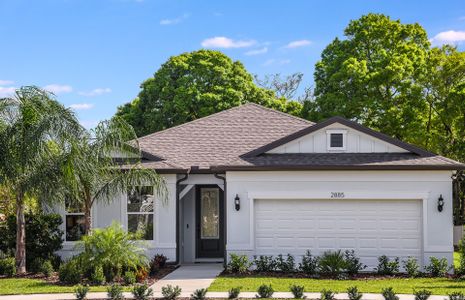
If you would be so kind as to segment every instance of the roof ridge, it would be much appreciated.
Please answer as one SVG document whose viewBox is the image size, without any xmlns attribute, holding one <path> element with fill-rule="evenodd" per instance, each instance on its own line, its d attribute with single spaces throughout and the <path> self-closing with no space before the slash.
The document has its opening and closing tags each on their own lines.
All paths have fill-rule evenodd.
<svg viewBox="0 0 465 300">
<path fill-rule="evenodd" d="M 292 118 L 313 125 L 316 123 L 300 117 L 295 116 L 291 114 L 277 110 L 270 108 L 264 106 L 256 103 L 250 102 L 247 103 L 243 105 L 250 105 L 255 106 L 264 110 L 266 110 Z"/>
</svg>

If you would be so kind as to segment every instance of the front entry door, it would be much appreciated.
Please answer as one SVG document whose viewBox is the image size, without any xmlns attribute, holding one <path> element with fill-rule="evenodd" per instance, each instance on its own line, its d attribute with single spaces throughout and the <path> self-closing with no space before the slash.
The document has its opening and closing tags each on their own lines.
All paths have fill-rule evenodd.
<svg viewBox="0 0 465 300">
<path fill-rule="evenodd" d="M 197 186 L 196 195 L 196 258 L 222 258 L 224 255 L 224 203 L 223 199 L 224 195 L 223 191 L 216 185 L 210 185 L 206 186 Z"/>
</svg>

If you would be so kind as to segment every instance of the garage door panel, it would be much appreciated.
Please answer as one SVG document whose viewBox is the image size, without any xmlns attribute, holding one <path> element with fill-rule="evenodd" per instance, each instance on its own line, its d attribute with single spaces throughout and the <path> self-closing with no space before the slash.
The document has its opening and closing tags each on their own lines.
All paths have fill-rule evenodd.
<svg viewBox="0 0 465 300">
<path fill-rule="evenodd" d="M 404 257 L 413 256 L 420 258 L 422 249 L 422 223 L 421 202 L 412 200 L 272 200 L 260 199 L 255 201 L 255 246 L 257 255 L 273 255 L 291 253 L 299 260 L 301 255 L 307 250 L 311 250 L 316 256 L 327 250 L 354 249 L 363 262 L 371 267 L 376 266 L 378 256 L 383 255 Z"/>
</svg>

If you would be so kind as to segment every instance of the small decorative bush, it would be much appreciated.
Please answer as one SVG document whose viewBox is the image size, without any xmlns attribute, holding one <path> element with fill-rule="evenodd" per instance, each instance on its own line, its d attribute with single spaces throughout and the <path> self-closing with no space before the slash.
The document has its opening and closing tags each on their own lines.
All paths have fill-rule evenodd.
<svg viewBox="0 0 465 300">
<path fill-rule="evenodd" d="M 87 294 L 89 290 L 89 287 L 87 286 L 78 285 L 75 289 L 75 296 L 77 300 L 83 300 L 87 299 Z"/>
<path fill-rule="evenodd" d="M 422 289 L 424 290 L 414 291 L 415 299 L 416 300 L 426 300 L 431 296 L 432 292 L 430 290 Z"/>
<path fill-rule="evenodd" d="M 64 283 L 71 284 L 76 284 L 80 282 L 81 280 L 81 270 L 78 259 L 77 257 L 73 257 L 68 261 L 64 263 L 60 266 L 59 273 L 59 280 Z"/>
<path fill-rule="evenodd" d="M 105 283 L 105 277 L 102 266 L 97 265 L 93 271 L 90 279 L 94 285 L 103 285 L 101 284 Z"/>
<path fill-rule="evenodd" d="M 345 266 L 347 274 L 351 275 L 352 276 L 357 274 L 361 271 L 368 267 L 360 262 L 360 258 L 355 255 L 355 251 L 353 250 L 346 250 L 344 253 L 344 257 L 346 266 Z"/>
<path fill-rule="evenodd" d="M 137 280 L 136 281 L 136 276 L 134 272 L 132 271 L 126 271 L 124 274 L 123 278 L 124 282 L 126 285 L 130 285 L 135 284 Z"/>
<path fill-rule="evenodd" d="M 299 270 L 303 272 L 308 275 L 312 275 L 311 276 L 316 274 L 318 270 L 318 258 L 313 256 L 312 257 L 311 251 L 307 250 L 305 254 L 302 258 L 302 262 L 299 265 Z"/>
<path fill-rule="evenodd" d="M 162 287 L 162 295 L 164 299 L 168 300 L 172 300 L 176 299 L 181 295 L 182 289 L 178 286 L 167 285 L 167 286 Z"/>
<path fill-rule="evenodd" d="M 116 284 L 115 283 L 107 287 L 107 297 L 111 300 L 124 300 L 123 289 L 121 286 L 122 285 Z"/>
<path fill-rule="evenodd" d="M 193 294 L 191 294 L 191 299 L 196 300 L 204 300 L 206 297 L 207 289 L 203 288 L 202 289 L 198 289 L 193 292 Z"/>
<path fill-rule="evenodd" d="M 260 285 L 257 291 L 256 299 L 257 298 L 271 298 L 274 292 L 274 290 L 271 285 L 261 284 L 263 285 Z"/>
<path fill-rule="evenodd" d="M 385 255 L 383 255 L 378 258 L 378 265 L 376 269 L 378 273 L 378 274 L 385 275 L 394 275 L 394 274 L 399 272 L 400 267 L 399 266 L 399 258 L 397 257 L 393 259 L 395 260 L 391 260 Z"/>
<path fill-rule="evenodd" d="M 409 277 L 414 278 L 412 277 L 416 277 L 419 275 L 420 271 L 419 272 L 420 267 L 415 257 L 409 257 L 408 259 L 403 261 L 403 266 L 405 271 Z"/>
<path fill-rule="evenodd" d="M 355 286 L 351 287 L 350 286 L 347 290 L 347 292 L 349 300 L 360 300 L 363 296 L 363 294 L 359 292 L 357 287 Z"/>
<path fill-rule="evenodd" d="M 449 294 L 448 293 L 449 300 L 464 300 L 465 298 L 464 294 L 461 292 L 454 292 Z"/>
<path fill-rule="evenodd" d="M 233 287 L 235 288 L 231 288 L 228 292 L 228 299 L 237 299 L 240 293 L 241 288 L 239 287 Z"/>
<path fill-rule="evenodd" d="M 430 273 L 431 276 L 436 277 L 442 277 L 446 275 L 450 268 L 448 265 L 448 262 L 446 258 L 443 258 L 439 259 L 435 257 L 430 257 L 430 264 L 426 266 L 425 267 L 426 272 Z"/>
<path fill-rule="evenodd" d="M 329 290 L 323 289 L 320 294 L 320 300 L 335 300 L 335 293 L 331 290 Z"/>
<path fill-rule="evenodd" d="M 459 242 L 458 251 L 460 255 L 459 266 L 456 268 L 455 273 L 459 275 L 465 275 L 465 235 Z"/>
<path fill-rule="evenodd" d="M 305 299 L 306 297 L 304 295 L 304 286 L 295 285 L 291 285 L 290 288 L 290 290 L 294 297 L 294 299 Z"/>
<path fill-rule="evenodd" d="M 8 257 L 0 259 L 0 275 L 12 276 L 16 274 L 16 265 L 15 258 L 13 257 Z"/>
<path fill-rule="evenodd" d="M 34 273 L 41 273 L 48 277 L 53 273 L 54 269 L 51 261 L 50 260 L 46 260 L 42 258 L 38 257 L 30 264 L 29 271 L 33 272 Z"/>
<path fill-rule="evenodd" d="M 149 274 L 148 275 L 148 270 L 144 267 L 139 267 L 135 273 L 137 283 L 138 282 L 142 282 L 146 280 Z"/>
<path fill-rule="evenodd" d="M 143 283 L 145 284 L 137 284 L 133 287 L 132 292 L 133 296 L 135 300 L 148 300 L 153 294 L 153 290 L 147 286 L 147 284 Z"/>
<path fill-rule="evenodd" d="M 266 256 L 262 255 L 257 258 L 258 257 L 254 257 L 254 263 L 258 272 L 272 272 L 276 271 L 276 262 L 273 256 Z"/>
<path fill-rule="evenodd" d="M 327 275 L 333 277 L 337 277 L 345 271 L 347 265 L 342 251 L 338 250 L 339 251 L 328 251 L 324 252 L 322 256 L 318 260 L 319 270 L 323 275 Z"/>
<path fill-rule="evenodd" d="M 165 255 L 161 254 L 156 254 L 152 260 L 150 262 L 150 274 L 153 275 L 157 273 L 160 269 L 164 268 L 166 264 L 167 258 Z"/>
<path fill-rule="evenodd" d="M 382 289 L 382 296 L 383 296 L 385 300 L 399 300 L 399 298 L 394 291 L 392 287 L 387 287 L 389 288 Z"/>
<path fill-rule="evenodd" d="M 276 268 L 282 272 L 287 273 L 294 272 L 295 268 L 295 262 L 294 258 L 291 254 L 287 254 L 287 256 L 285 260 L 283 256 L 281 254 L 277 256 L 276 261 Z"/>
<path fill-rule="evenodd" d="M 231 254 L 230 255 L 230 260 L 227 265 L 227 270 L 232 273 L 236 273 L 241 274 L 247 273 L 247 272 L 250 267 L 252 263 L 250 262 L 249 261 L 247 256 L 245 255 L 238 255 L 233 253 Z"/>
</svg>

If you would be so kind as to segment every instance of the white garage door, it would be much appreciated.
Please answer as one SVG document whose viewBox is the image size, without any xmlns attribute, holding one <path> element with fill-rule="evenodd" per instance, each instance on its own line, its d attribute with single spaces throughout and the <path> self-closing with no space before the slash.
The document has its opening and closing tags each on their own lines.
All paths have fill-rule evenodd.
<svg viewBox="0 0 465 300">
<path fill-rule="evenodd" d="M 314 254 L 320 254 L 327 250 L 354 249 L 363 262 L 371 268 L 377 266 L 377 257 L 384 254 L 391 257 L 398 256 L 402 259 L 414 255 L 421 263 L 422 243 L 422 224 L 421 201 L 411 200 L 291 200 L 287 199 L 279 200 L 256 199 L 255 204 L 255 249 L 257 255 L 274 255 L 291 253 L 298 259 L 308 248 Z"/>
</svg>

